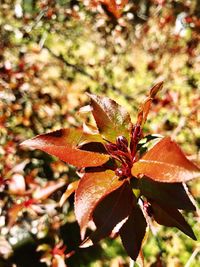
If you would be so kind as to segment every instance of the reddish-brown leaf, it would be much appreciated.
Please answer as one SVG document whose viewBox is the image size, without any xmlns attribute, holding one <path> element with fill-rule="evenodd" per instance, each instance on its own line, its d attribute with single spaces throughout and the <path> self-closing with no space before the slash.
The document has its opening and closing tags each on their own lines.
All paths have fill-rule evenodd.
<svg viewBox="0 0 200 267">
<path fill-rule="evenodd" d="M 66 184 L 66 181 L 62 179 L 61 179 L 57 181 L 51 181 L 47 183 L 44 187 L 37 188 L 33 194 L 33 198 L 38 200 L 42 200 L 46 199 L 53 193 L 57 190 L 62 187 Z"/>
<path fill-rule="evenodd" d="M 144 237 L 146 232 L 146 228 L 147 224 L 143 214 L 141 210 L 137 204 L 133 209 L 128 219 L 122 227 L 119 232 L 123 245 L 127 252 L 130 257 L 134 260 L 136 260 L 139 254 Z"/>
<path fill-rule="evenodd" d="M 19 203 L 21 204 L 14 204 L 8 211 L 8 228 L 12 227 L 16 221 L 18 217 L 18 215 L 24 208 L 24 203 Z"/>
<path fill-rule="evenodd" d="M 158 92 L 162 87 L 163 86 L 163 82 L 160 82 L 156 84 L 150 89 L 149 95 L 145 100 L 141 107 L 140 107 L 137 120 L 137 124 L 141 124 L 140 125 L 144 124 L 147 118 L 152 102 Z"/>
<path fill-rule="evenodd" d="M 91 215 L 96 205 L 100 199 L 102 197 L 108 194 L 120 186 L 121 186 L 122 182 L 118 180 L 118 178 L 113 171 L 109 170 L 103 172 L 90 173 L 86 173 L 81 180 L 80 179 L 79 185 L 75 193 L 75 214 L 81 230 L 81 235 L 82 239 L 84 239 L 85 231 L 87 227 L 88 223 L 91 218 Z"/>
<path fill-rule="evenodd" d="M 136 200 L 129 184 L 126 180 L 120 187 L 113 191 L 105 197 L 102 197 L 95 208 L 92 217 L 97 229 L 90 237 L 91 241 L 94 243 L 109 235 L 115 226 L 120 223 L 126 218 L 127 218 L 130 213 L 132 208 L 136 205 Z"/>
<path fill-rule="evenodd" d="M 146 177 L 143 177 L 143 178 L 139 180 L 139 186 L 141 194 L 151 200 L 151 199 L 161 204 L 166 204 L 171 207 L 179 209 L 188 210 L 196 210 L 195 206 L 193 204 L 187 194 L 185 190 L 183 185 L 180 183 L 172 183 L 174 184 L 166 183 L 162 183 L 154 181 L 153 180 Z"/>
<path fill-rule="evenodd" d="M 72 193 L 74 193 L 77 188 L 79 184 L 79 180 L 77 181 L 75 181 L 69 184 L 66 190 L 63 194 L 59 202 L 59 205 L 62 206 Z"/>
<path fill-rule="evenodd" d="M 52 267 L 67 267 L 67 264 L 66 266 L 64 255 L 61 255 L 58 254 L 54 255 L 54 256 L 52 260 Z"/>
<path fill-rule="evenodd" d="M 39 135 L 31 139 L 25 141 L 20 145 L 24 146 L 39 149 L 44 151 L 52 155 L 56 156 L 62 160 L 70 164 L 77 166 L 77 167 L 96 166 L 102 165 L 104 163 L 109 159 L 109 156 L 104 154 L 92 152 L 87 151 L 78 149 L 78 147 L 89 142 L 101 142 L 103 141 L 100 135 L 94 134 L 96 135 L 85 133 L 80 129 L 62 129 L 50 133 Z"/>
<path fill-rule="evenodd" d="M 162 205 L 158 204 L 154 201 L 150 201 L 153 213 L 153 216 L 157 223 L 158 223 L 165 226 L 171 227 L 175 227 L 177 228 L 190 237 L 195 240 L 197 240 L 192 229 L 188 223 L 187 223 L 182 215 L 177 209 L 170 207 L 169 207 L 166 205 Z"/>
<path fill-rule="evenodd" d="M 186 182 L 192 179 L 200 176 L 200 169 L 190 161 L 186 158 L 184 154 L 178 145 L 167 136 L 160 141 L 141 158 L 138 162 L 134 163 L 132 170 L 132 175 L 137 177 L 141 177 L 141 175 L 147 176 L 156 181 L 161 182 L 173 183 L 180 182 Z"/>
<path fill-rule="evenodd" d="M 129 115 L 125 109 L 114 101 L 106 97 L 102 97 L 94 95 L 89 94 L 89 95 L 91 99 L 91 105 L 93 109 L 92 112 L 96 122 L 99 131 L 103 137 L 107 140 L 111 142 L 115 142 L 116 141 L 116 137 L 121 135 L 126 137 L 129 141 L 130 137 L 131 121 L 131 119 Z"/>
<path fill-rule="evenodd" d="M 153 99 L 149 98 L 144 102 L 142 109 L 143 113 L 142 123 L 145 123 L 147 119 L 149 111 L 151 106 L 152 100 Z"/>
<path fill-rule="evenodd" d="M 154 97 L 155 99 L 155 97 L 158 92 L 159 91 L 160 91 L 163 85 L 163 81 L 161 82 L 160 82 L 154 85 L 150 90 L 149 97 L 153 99 Z"/>
<path fill-rule="evenodd" d="M 121 0 L 118 4 L 116 0 L 99 0 L 99 2 L 106 6 L 109 11 L 110 12 L 111 12 L 116 19 L 120 18 L 123 10 L 124 6 L 127 4 L 128 0 Z"/>
</svg>

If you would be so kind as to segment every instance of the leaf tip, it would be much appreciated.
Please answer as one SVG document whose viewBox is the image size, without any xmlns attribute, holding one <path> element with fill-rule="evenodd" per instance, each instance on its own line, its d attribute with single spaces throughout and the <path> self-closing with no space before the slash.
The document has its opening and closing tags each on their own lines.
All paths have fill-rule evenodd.
<svg viewBox="0 0 200 267">
<path fill-rule="evenodd" d="M 195 241 L 197 241 L 197 238 L 193 230 L 191 228 L 190 234 L 187 235 Z"/>
<path fill-rule="evenodd" d="M 150 97 L 153 98 L 155 97 L 159 90 L 161 90 L 163 86 L 164 82 L 165 81 L 163 81 L 156 83 L 150 90 Z"/>
<path fill-rule="evenodd" d="M 20 143 L 19 146 L 23 148 L 30 147 L 28 148 L 32 147 L 33 148 L 34 147 L 34 143 L 36 143 L 31 139 L 27 139 L 29 140 L 26 140 Z"/>
<path fill-rule="evenodd" d="M 86 231 L 86 227 L 81 226 L 83 227 L 81 227 L 80 225 L 81 231 L 80 229 L 81 240 L 84 240 Z"/>
<path fill-rule="evenodd" d="M 86 95 L 92 100 L 97 97 L 96 95 L 88 92 L 86 92 Z"/>
<path fill-rule="evenodd" d="M 197 241 L 197 238 L 194 233 L 194 237 L 193 240 L 196 241 Z"/>
<path fill-rule="evenodd" d="M 93 244 L 92 240 L 90 238 L 86 238 L 80 245 L 79 247 L 82 248 L 86 248 L 92 246 Z"/>
<path fill-rule="evenodd" d="M 22 147 L 26 148 L 26 147 L 34 149 L 41 149 L 41 147 L 45 146 L 43 145 L 47 143 L 44 137 L 45 135 L 45 134 L 43 135 L 38 135 L 32 138 L 26 140 L 19 144 L 21 148 Z"/>
</svg>

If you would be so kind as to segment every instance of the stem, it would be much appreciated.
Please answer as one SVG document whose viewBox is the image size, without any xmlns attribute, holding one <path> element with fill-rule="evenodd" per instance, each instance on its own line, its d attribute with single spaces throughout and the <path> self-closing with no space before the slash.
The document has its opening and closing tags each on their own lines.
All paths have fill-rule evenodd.
<svg viewBox="0 0 200 267">
<path fill-rule="evenodd" d="M 200 251 L 200 247 L 196 247 L 196 248 L 193 252 L 186 264 L 185 267 L 190 267 L 190 266 L 192 262 Z"/>
<path fill-rule="evenodd" d="M 134 267 L 135 263 L 135 261 L 130 258 L 130 260 L 129 267 Z"/>
<path fill-rule="evenodd" d="M 141 197 L 138 199 L 142 201 L 140 202 L 139 203 L 141 207 L 146 220 L 150 230 L 151 230 L 152 233 L 156 241 L 158 247 L 160 251 L 160 255 L 161 257 L 164 251 L 165 253 L 165 249 L 162 246 L 162 242 L 161 244 L 160 239 L 157 235 L 157 232 L 154 226 L 153 225 L 151 217 L 149 217 L 147 213 L 145 211 L 143 207 L 144 201 Z"/>
</svg>

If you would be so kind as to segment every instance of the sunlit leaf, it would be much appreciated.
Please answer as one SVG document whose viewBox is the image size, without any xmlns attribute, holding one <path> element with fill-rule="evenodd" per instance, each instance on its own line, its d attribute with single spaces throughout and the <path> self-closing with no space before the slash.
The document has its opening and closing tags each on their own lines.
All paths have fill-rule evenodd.
<svg viewBox="0 0 200 267">
<path fill-rule="evenodd" d="M 150 93 L 149 94 L 150 98 L 153 98 L 151 99 L 155 98 L 156 94 L 160 91 L 163 85 L 163 81 L 161 82 L 160 82 L 156 84 L 150 89 Z"/>
<path fill-rule="evenodd" d="M 109 235 L 115 226 L 123 220 L 130 214 L 132 207 L 136 205 L 136 199 L 135 199 L 129 184 L 126 180 L 120 187 L 113 191 L 105 197 L 102 198 L 96 206 L 92 215 L 93 220 L 97 228 L 97 229 L 90 237 L 93 243 L 97 242 L 101 239 Z"/>
<path fill-rule="evenodd" d="M 128 0 L 121 0 L 120 2 L 115 0 L 99 0 L 99 2 L 106 6 L 109 12 L 113 14 L 112 15 L 117 19 L 120 18 L 123 10 L 123 7 L 127 4 Z"/>
<path fill-rule="evenodd" d="M 29 159 L 27 159 L 23 161 L 13 167 L 12 172 L 13 173 L 22 173 L 24 170 L 25 166 L 29 163 Z"/>
<path fill-rule="evenodd" d="M 62 187 L 66 184 L 66 181 L 65 181 L 61 179 L 56 181 L 51 181 L 47 182 L 47 184 L 43 187 L 37 188 L 33 194 L 33 198 L 38 200 L 42 200 L 46 199 L 53 193 L 57 190 Z"/>
<path fill-rule="evenodd" d="M 55 255 L 52 261 L 52 267 L 67 267 L 67 265 L 65 263 L 64 257 L 60 255 Z"/>
<path fill-rule="evenodd" d="M 166 205 L 161 205 L 157 203 L 154 201 L 150 201 L 153 213 L 153 216 L 157 223 L 158 223 L 165 226 L 171 227 L 175 227 L 177 228 L 190 237 L 195 240 L 197 240 L 192 229 L 188 223 L 187 223 L 182 215 L 177 209 L 170 207 Z"/>
<path fill-rule="evenodd" d="M 138 257 L 144 237 L 146 232 L 146 228 L 147 224 L 143 214 L 141 210 L 137 204 L 133 209 L 128 219 L 122 227 L 119 232 L 123 245 L 127 252 L 130 257 L 134 260 Z"/>
<path fill-rule="evenodd" d="M 9 192 L 12 194 L 20 194 L 18 195 L 25 193 L 26 187 L 25 180 L 23 175 L 18 173 L 14 173 L 16 174 L 13 174 L 9 182 Z"/>
<path fill-rule="evenodd" d="M 91 99 L 91 105 L 93 109 L 92 112 L 96 122 L 99 131 L 103 137 L 107 140 L 111 142 L 115 142 L 116 138 L 116 137 L 121 135 L 126 137 L 129 141 L 130 138 L 131 120 L 129 115 L 125 109 L 114 101 L 106 97 L 102 97 L 94 95 L 89 94 L 89 95 Z"/>
<path fill-rule="evenodd" d="M 59 205 L 62 206 L 72 193 L 74 193 L 77 188 L 79 184 L 79 181 L 75 181 L 71 183 L 70 183 L 67 188 L 65 192 L 63 194 L 59 202 Z"/>
<path fill-rule="evenodd" d="M 160 141 L 141 158 L 138 162 L 134 163 L 132 170 L 132 175 L 139 177 L 143 175 L 147 176 L 156 181 L 161 182 L 175 183 L 178 182 L 185 182 L 200 176 L 200 169 L 187 159 L 182 151 L 177 144 L 168 137 L 165 137 Z"/>
<path fill-rule="evenodd" d="M 24 203 L 19 203 L 21 204 L 14 204 L 8 211 L 8 226 L 9 228 L 13 226 L 16 221 L 18 217 L 18 215 L 24 208 Z"/>
<path fill-rule="evenodd" d="M 81 180 L 80 179 L 79 185 L 75 193 L 75 214 L 81 230 L 81 234 L 82 240 L 84 237 L 86 228 L 91 217 L 93 210 L 100 199 L 102 197 L 108 194 L 117 188 L 122 184 L 122 181 L 119 181 L 118 178 L 113 171 L 109 170 L 103 172 L 90 173 L 86 173 Z"/>
<path fill-rule="evenodd" d="M 144 103 L 142 109 L 143 115 L 142 122 L 145 123 L 147 119 L 148 114 L 151 106 L 152 100 L 153 99 L 148 98 Z"/>
<path fill-rule="evenodd" d="M 158 92 L 162 87 L 163 86 L 163 82 L 160 82 L 156 84 L 150 89 L 149 95 L 145 100 L 143 104 L 141 106 L 139 110 L 138 115 L 137 123 L 140 125 L 144 124 L 147 119 L 148 113 L 149 113 L 152 102 Z"/>
<path fill-rule="evenodd" d="M 49 251 L 50 253 L 51 249 L 51 246 L 48 244 L 42 244 L 38 246 L 36 250 L 37 251 Z"/>
<path fill-rule="evenodd" d="M 70 164 L 74 165 L 78 167 L 93 166 L 97 166 L 101 165 L 106 162 L 109 158 L 109 156 L 104 154 L 86 151 L 78 149 L 78 147 L 85 144 L 89 142 L 100 142 L 104 140 L 98 135 L 93 135 L 85 133 L 80 129 L 63 129 L 45 134 L 39 135 L 31 139 L 25 141 L 20 145 L 24 146 L 42 150 L 52 155 L 56 156 L 62 160 Z"/>
<path fill-rule="evenodd" d="M 157 202 L 162 204 L 166 204 L 166 202 L 168 206 L 173 207 L 178 209 L 189 210 L 195 210 L 195 207 L 188 196 L 185 190 L 183 185 L 180 183 L 172 183 L 174 184 L 167 183 L 163 183 L 157 182 L 152 180 L 147 177 L 143 177 L 143 178 L 139 180 L 139 186 L 141 194 L 143 195 L 149 199 L 155 200 Z"/>
</svg>

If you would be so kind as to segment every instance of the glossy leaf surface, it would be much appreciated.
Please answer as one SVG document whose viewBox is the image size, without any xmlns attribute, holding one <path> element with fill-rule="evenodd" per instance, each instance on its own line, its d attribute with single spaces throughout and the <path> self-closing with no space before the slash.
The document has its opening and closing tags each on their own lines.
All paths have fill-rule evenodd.
<svg viewBox="0 0 200 267">
<path fill-rule="evenodd" d="M 94 135 L 85 133 L 80 129 L 61 129 L 50 133 L 39 135 L 31 139 L 25 141 L 20 145 L 24 146 L 39 149 L 52 155 L 56 156 L 62 160 L 77 167 L 96 166 L 102 165 L 104 163 L 109 159 L 108 155 L 87 151 L 78 149 L 78 147 L 89 142 L 100 142 L 104 140 L 98 135 Z"/>
<path fill-rule="evenodd" d="M 90 237 L 93 243 L 97 242 L 101 239 L 109 235 L 115 226 L 123 220 L 130 214 L 131 210 L 136 204 L 136 200 L 133 194 L 129 184 L 126 180 L 121 186 L 102 199 L 100 201 L 95 208 L 92 217 L 97 229 Z"/>
<path fill-rule="evenodd" d="M 187 159 L 177 144 L 168 137 L 166 137 L 160 141 L 141 158 L 138 162 L 134 163 L 132 170 L 132 175 L 135 176 L 145 175 L 156 181 L 163 182 L 173 183 L 180 182 L 186 182 L 192 179 L 200 176 L 200 169 Z"/>
<path fill-rule="evenodd" d="M 173 207 L 178 209 L 189 210 L 194 210 L 196 209 L 192 202 L 191 201 L 186 192 L 183 185 L 180 183 L 172 183 L 174 184 L 166 183 L 162 183 L 154 181 L 146 177 L 143 177 L 143 178 L 139 180 L 139 187 L 142 195 L 146 197 L 151 200 L 155 200 L 157 203 L 166 204 L 166 202 L 168 206 Z"/>
<path fill-rule="evenodd" d="M 77 188 L 79 184 L 79 181 L 75 181 L 71 183 L 70 183 L 67 188 L 66 190 L 61 197 L 60 202 L 59 200 L 59 205 L 62 206 L 63 206 L 63 205 L 68 198 L 69 198 L 72 193 L 74 193 Z"/>
<path fill-rule="evenodd" d="M 89 95 L 91 99 L 92 113 L 95 119 L 98 128 L 101 135 L 107 140 L 111 142 L 115 142 L 117 136 L 124 136 L 129 140 L 130 138 L 131 120 L 129 115 L 125 109 L 114 101 L 106 97 L 102 97 L 94 95 L 89 94 Z"/>
<path fill-rule="evenodd" d="M 133 209 L 128 219 L 122 227 L 119 232 L 123 245 L 127 252 L 130 257 L 134 260 L 137 258 L 141 248 L 142 242 L 144 238 L 146 231 L 147 224 L 143 214 L 141 210 L 137 204 Z"/>
<path fill-rule="evenodd" d="M 81 180 L 80 179 L 79 185 L 75 193 L 75 214 L 81 230 L 81 234 L 82 240 L 84 237 L 86 228 L 91 217 L 93 210 L 100 199 L 101 197 L 105 196 L 122 185 L 122 181 L 119 181 L 118 178 L 113 171 L 109 170 L 103 172 L 90 173 L 86 173 Z"/>
<path fill-rule="evenodd" d="M 176 209 L 170 207 L 158 204 L 155 202 L 150 201 L 153 213 L 153 216 L 157 223 L 158 223 L 165 226 L 171 227 L 175 227 L 177 228 L 193 239 L 196 240 L 196 238 L 192 229 L 188 223 L 185 220 L 181 213 Z"/>
</svg>

